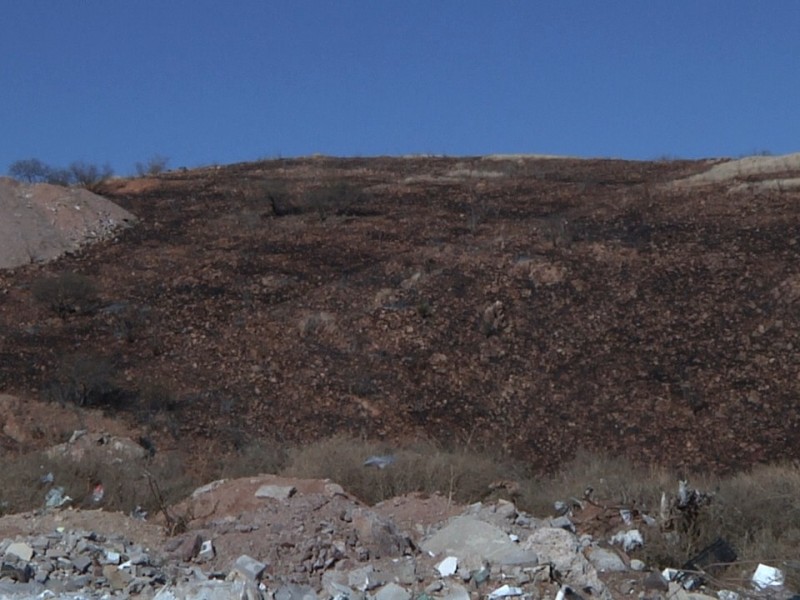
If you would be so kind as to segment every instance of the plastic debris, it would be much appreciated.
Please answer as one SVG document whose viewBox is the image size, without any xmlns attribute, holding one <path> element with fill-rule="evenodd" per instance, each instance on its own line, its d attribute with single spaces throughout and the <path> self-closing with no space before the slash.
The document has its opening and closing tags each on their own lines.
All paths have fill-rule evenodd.
<svg viewBox="0 0 800 600">
<path fill-rule="evenodd" d="M 98 503 L 102 501 L 104 497 L 104 487 L 102 483 L 97 483 L 93 488 L 91 495 L 91 499 L 93 503 Z"/>
<path fill-rule="evenodd" d="M 617 533 L 609 540 L 613 544 L 620 544 L 625 552 L 629 552 L 639 547 L 643 546 L 644 542 L 642 535 L 637 529 Z"/>
<path fill-rule="evenodd" d="M 507 583 L 491 592 L 488 596 L 489 600 L 494 600 L 498 598 L 503 598 L 515 596 L 520 596 L 523 594 L 523 590 L 518 587 L 509 586 Z"/>
<path fill-rule="evenodd" d="M 763 564 L 759 564 L 752 577 L 752 582 L 755 587 L 760 590 L 770 587 L 781 587 L 784 583 L 784 573 L 779 569 Z"/>
<path fill-rule="evenodd" d="M 704 548 L 682 566 L 682 570 L 677 574 L 677 580 L 681 582 L 683 587 L 688 590 L 693 590 L 698 588 L 706 582 L 705 573 L 713 577 L 719 577 L 726 566 L 736 561 L 738 557 L 735 551 L 727 541 L 722 538 L 717 538 L 714 542 Z"/>
<path fill-rule="evenodd" d="M 57 508 L 65 505 L 71 502 L 73 500 L 68 496 L 64 495 L 64 487 L 55 487 L 48 490 L 45 496 L 45 506 L 48 508 Z"/>
<path fill-rule="evenodd" d="M 40 477 L 40 483 L 45 485 L 49 485 L 53 483 L 54 481 L 54 476 L 52 472 L 48 472 L 48 473 Z"/>
<path fill-rule="evenodd" d="M 370 466 L 375 467 L 379 469 L 384 469 L 395 462 L 396 458 L 392 455 L 377 455 L 368 457 L 363 464 L 363 466 L 370 467 Z"/>
<path fill-rule="evenodd" d="M 577 596 L 574 591 L 571 587 L 567 585 L 563 585 L 559 590 L 556 595 L 555 600 L 564 600 L 568 598 L 576 597 Z"/>
<path fill-rule="evenodd" d="M 441 561 L 436 567 L 441 577 L 448 577 L 453 575 L 457 572 L 458 561 L 457 557 L 449 556 Z"/>
</svg>

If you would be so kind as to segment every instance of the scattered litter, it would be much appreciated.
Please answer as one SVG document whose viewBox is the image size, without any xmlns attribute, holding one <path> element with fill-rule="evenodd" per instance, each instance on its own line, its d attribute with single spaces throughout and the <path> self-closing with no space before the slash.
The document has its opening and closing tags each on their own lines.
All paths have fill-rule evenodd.
<svg viewBox="0 0 800 600">
<path fill-rule="evenodd" d="M 368 457 L 362 465 L 368 467 L 372 466 L 380 469 L 384 469 L 388 466 L 394 463 L 396 460 L 395 456 L 391 455 L 377 455 Z"/>
<path fill-rule="evenodd" d="M 449 556 L 441 561 L 436 567 L 441 577 L 448 577 L 453 575 L 457 572 L 458 561 L 457 557 Z"/>
<path fill-rule="evenodd" d="M 664 579 L 668 581 L 673 581 L 678 577 L 679 571 L 675 569 L 671 568 L 665 568 L 661 573 Z"/>
<path fill-rule="evenodd" d="M 104 487 L 102 483 L 97 483 L 94 487 L 92 491 L 91 498 L 92 502 L 96 504 L 102 501 L 104 497 Z"/>
<path fill-rule="evenodd" d="M 68 444 L 72 444 L 89 432 L 88 431 L 87 429 L 82 429 L 80 430 L 74 430 L 74 431 L 70 438 L 68 442 Z"/>
<path fill-rule="evenodd" d="M 770 587 L 779 587 L 783 585 L 784 581 L 784 573 L 779 569 L 763 564 L 759 564 L 755 572 L 752 577 L 752 582 L 755 587 L 760 590 Z"/>
<path fill-rule="evenodd" d="M 571 587 L 567 585 L 563 585 L 559 590 L 554 600 L 565 600 L 565 598 L 571 598 L 576 596 L 574 592 Z"/>
<path fill-rule="evenodd" d="M 54 481 L 54 476 L 52 472 L 48 472 L 48 473 L 40 477 L 40 483 L 45 485 L 49 485 L 53 483 Z"/>
<path fill-rule="evenodd" d="M 506 584 L 491 592 L 488 596 L 489 600 L 494 600 L 498 598 L 502 598 L 516 596 L 520 596 L 523 594 L 523 590 L 518 587 L 513 587 Z"/>
<path fill-rule="evenodd" d="M 719 600 L 740 600 L 740 595 L 736 592 L 729 590 L 721 590 L 717 592 L 717 596 Z"/>
<path fill-rule="evenodd" d="M 684 588 L 688 590 L 697 589 L 706 582 L 705 574 L 718 578 L 727 565 L 736 561 L 738 557 L 735 551 L 727 541 L 722 538 L 717 538 L 714 542 L 704 548 L 682 566 L 682 570 L 677 574 L 677 580 L 681 582 Z"/>
<path fill-rule="evenodd" d="M 633 521 L 632 511 L 628 509 L 619 509 L 619 513 L 625 525 L 631 525 Z"/>
<path fill-rule="evenodd" d="M 642 514 L 642 519 L 646 525 L 650 526 L 648 527 L 653 527 L 657 525 L 657 520 L 649 515 L 645 514 Z"/>
<path fill-rule="evenodd" d="M 643 546 L 644 542 L 642 535 L 637 529 L 617 533 L 609 540 L 613 544 L 620 544 L 625 552 L 629 552 L 635 549 Z"/>
<path fill-rule="evenodd" d="M 71 502 L 73 500 L 68 496 L 64 495 L 64 487 L 56 487 L 49 489 L 45 496 L 45 506 L 48 508 L 56 508 L 61 507 Z"/>
<path fill-rule="evenodd" d="M 212 540 L 205 540 L 202 544 L 199 552 L 197 558 L 198 562 L 206 562 L 213 559 L 215 556 L 215 549 L 213 545 Z"/>
</svg>

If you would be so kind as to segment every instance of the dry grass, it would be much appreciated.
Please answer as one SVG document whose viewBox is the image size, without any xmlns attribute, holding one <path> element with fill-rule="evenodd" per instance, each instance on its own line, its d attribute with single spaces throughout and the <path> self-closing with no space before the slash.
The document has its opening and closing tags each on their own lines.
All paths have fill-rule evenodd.
<svg viewBox="0 0 800 600">
<path fill-rule="evenodd" d="M 732 588 L 747 582 L 757 564 L 761 562 L 783 569 L 789 585 L 795 589 L 800 588 L 800 563 L 795 559 L 800 553 L 800 467 L 790 464 L 759 465 L 750 470 L 725 479 L 696 475 L 690 479 L 691 486 L 703 492 L 712 494 L 712 501 L 695 515 L 678 514 L 670 527 L 642 527 L 646 545 L 636 555 L 651 566 L 679 568 L 718 538 L 726 540 L 737 552 L 738 562 L 721 574 L 724 583 Z M 624 459 L 600 456 L 580 451 L 575 459 L 565 465 L 559 473 L 544 479 L 522 481 L 519 506 L 540 517 L 553 514 L 553 502 L 559 500 L 582 499 L 585 488 L 593 487 L 593 496 L 605 505 L 612 504 L 635 508 L 658 519 L 662 492 L 673 498 L 677 491 L 678 476 L 664 469 L 639 467 Z"/>
<path fill-rule="evenodd" d="M 384 469 L 365 467 L 363 462 L 369 457 L 389 454 L 386 447 L 376 442 L 364 442 L 342 437 L 335 437 L 290 452 L 285 474 L 300 477 L 323 477 L 332 479 L 341 485 L 349 492 L 367 503 L 375 503 L 394 496 L 414 492 L 439 492 L 448 495 L 458 502 L 471 502 L 486 497 L 489 492 L 489 485 L 494 481 L 508 476 L 508 469 L 488 455 L 462 450 L 445 450 L 427 442 L 407 447 L 391 453 L 396 461 Z"/>
<path fill-rule="evenodd" d="M 187 477 L 183 457 L 176 455 L 163 455 L 156 461 L 123 467 L 98 456 L 87 455 L 79 461 L 62 456 L 50 457 L 41 451 L 10 457 L 4 457 L 3 468 L 0 472 L 0 513 L 15 513 L 41 508 L 45 505 L 46 494 L 53 487 L 63 488 L 63 493 L 73 499 L 72 506 L 90 508 L 96 507 L 89 499 L 94 483 L 102 482 L 104 489 L 103 508 L 128 513 L 138 506 L 154 514 L 158 506 L 147 484 L 146 472 L 150 472 L 159 483 L 165 498 L 171 503 L 186 497 L 200 482 Z M 48 474 L 52 474 L 53 482 L 48 484 L 41 479 Z"/>
</svg>

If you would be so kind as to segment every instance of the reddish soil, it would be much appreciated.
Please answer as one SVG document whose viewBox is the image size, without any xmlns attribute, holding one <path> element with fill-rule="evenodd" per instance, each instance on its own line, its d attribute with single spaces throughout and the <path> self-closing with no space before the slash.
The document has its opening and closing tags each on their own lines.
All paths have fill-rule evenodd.
<svg viewBox="0 0 800 600">
<path fill-rule="evenodd" d="M 484 159 L 408 158 L 281 160 L 167 174 L 157 179 L 111 182 L 100 193 L 136 215 L 141 222 L 117 237 L 46 265 L 32 265 L 0 273 L 0 389 L 27 398 L 46 398 L 64 360 L 78 354 L 113 364 L 116 387 L 98 401 L 106 412 L 166 444 L 205 447 L 209 440 L 233 449 L 256 439 L 293 444 L 340 432 L 398 443 L 418 438 L 495 448 L 541 469 L 555 467 L 581 447 L 685 469 L 706 468 L 722 472 L 761 461 L 800 457 L 798 341 L 800 278 L 798 190 L 733 194 L 723 182 L 688 189 L 664 184 L 708 169 L 706 162 L 640 162 L 552 159 L 488 160 Z M 102 299 L 96 310 L 59 317 L 32 299 L 31 286 L 39 277 L 72 270 L 94 278 Z M 169 390 L 168 397 L 142 394 L 154 380 Z"/>
</svg>

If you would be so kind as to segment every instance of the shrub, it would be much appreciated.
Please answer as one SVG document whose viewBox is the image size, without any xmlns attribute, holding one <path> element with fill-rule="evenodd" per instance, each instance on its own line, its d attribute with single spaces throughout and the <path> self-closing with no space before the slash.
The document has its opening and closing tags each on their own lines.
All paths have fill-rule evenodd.
<svg viewBox="0 0 800 600">
<path fill-rule="evenodd" d="M 69 168 L 73 181 L 77 184 L 86 187 L 92 186 L 113 176 L 113 170 L 107 163 L 101 167 L 93 164 L 88 164 L 81 161 L 77 161 L 70 164 Z"/>
<path fill-rule="evenodd" d="M 113 169 L 107 164 L 100 167 L 80 161 L 74 161 L 67 169 L 52 167 L 37 159 L 26 159 L 13 162 L 9 168 L 9 175 L 21 181 L 32 183 L 48 183 L 56 185 L 68 186 L 74 184 L 89 187 L 113 176 Z"/>
<path fill-rule="evenodd" d="M 37 279 L 32 284 L 32 294 L 37 301 L 47 306 L 58 315 L 63 318 L 72 313 L 86 313 L 92 310 L 97 300 L 97 293 L 94 283 L 89 277 L 73 272 L 66 272 L 55 276 Z"/>
<path fill-rule="evenodd" d="M 71 403 L 80 406 L 106 406 L 118 403 L 124 395 L 124 391 L 116 384 L 113 366 L 109 360 L 100 356 L 84 354 L 77 354 L 63 358 L 58 368 L 55 379 L 50 383 L 50 398 L 63 404 Z"/>
<path fill-rule="evenodd" d="M 308 210 L 316 212 L 323 221 L 333 214 L 346 214 L 359 199 L 361 195 L 361 190 L 345 181 L 333 182 L 308 191 L 304 194 L 304 203 Z"/>
<path fill-rule="evenodd" d="M 69 186 L 75 183 L 74 174 L 69 169 L 52 168 L 46 178 L 45 182 L 54 185 Z"/>
<path fill-rule="evenodd" d="M 14 161 L 11 165 L 8 170 L 9 175 L 18 180 L 31 183 L 47 182 L 53 171 L 53 169 L 39 159 L 32 158 Z"/>
<path fill-rule="evenodd" d="M 135 165 L 136 174 L 141 177 L 146 176 L 156 176 L 166 171 L 169 160 L 168 158 L 160 155 L 155 155 L 144 163 L 138 162 Z"/>
</svg>

